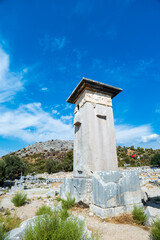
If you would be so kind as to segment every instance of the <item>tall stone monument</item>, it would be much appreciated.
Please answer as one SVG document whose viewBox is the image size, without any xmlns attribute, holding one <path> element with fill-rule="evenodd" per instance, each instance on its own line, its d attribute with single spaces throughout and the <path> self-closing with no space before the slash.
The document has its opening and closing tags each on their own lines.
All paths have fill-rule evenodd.
<svg viewBox="0 0 160 240">
<path fill-rule="evenodd" d="M 122 89 L 118 88 L 102 83 L 95 81 L 89 79 L 83 78 L 67 100 L 67 102 L 75 104 L 75 112 L 74 124 L 75 128 L 74 135 L 74 177 L 78 177 L 82 178 L 91 177 L 94 171 L 101 171 L 116 170 L 118 169 L 116 149 L 116 140 L 115 135 L 113 114 L 112 107 L 112 98 L 122 91 Z"/>
<path fill-rule="evenodd" d="M 102 218 L 116 216 L 125 212 L 131 212 L 135 204 L 142 207 L 141 198 L 141 192 L 139 180 L 139 173 L 136 171 L 119 171 L 118 168 L 116 150 L 116 144 L 112 106 L 112 98 L 122 91 L 122 89 L 88 79 L 83 78 L 67 100 L 67 102 L 75 104 L 75 113 L 74 124 L 75 128 L 74 139 L 74 174 L 73 178 L 65 178 L 61 187 L 60 194 L 62 198 L 65 198 L 67 193 L 70 193 L 75 198 L 77 202 L 81 201 L 89 205 L 90 210 Z"/>
</svg>

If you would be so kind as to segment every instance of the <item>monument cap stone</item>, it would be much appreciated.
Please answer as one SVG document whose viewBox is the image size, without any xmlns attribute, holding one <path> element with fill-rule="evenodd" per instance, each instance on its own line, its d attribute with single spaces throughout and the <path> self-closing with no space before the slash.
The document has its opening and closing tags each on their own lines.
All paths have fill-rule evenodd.
<svg viewBox="0 0 160 240">
<path fill-rule="evenodd" d="M 68 103 L 76 104 L 75 103 L 79 97 L 86 89 L 95 92 L 97 92 L 111 96 L 111 98 L 114 98 L 117 94 L 121 92 L 122 90 L 123 89 L 119 88 L 106 84 L 93 80 L 89 79 L 83 77 L 79 84 L 77 86 L 67 100 Z"/>
</svg>

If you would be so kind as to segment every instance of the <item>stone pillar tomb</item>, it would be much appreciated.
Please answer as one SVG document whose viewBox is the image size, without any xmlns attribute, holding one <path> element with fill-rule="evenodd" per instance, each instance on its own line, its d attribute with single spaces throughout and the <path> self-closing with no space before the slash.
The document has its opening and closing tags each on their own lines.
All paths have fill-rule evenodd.
<svg viewBox="0 0 160 240">
<path fill-rule="evenodd" d="M 83 78 L 67 100 L 68 103 L 75 104 L 74 131 L 74 169 L 73 178 L 66 178 L 61 187 L 60 194 L 62 198 L 65 198 L 66 193 L 70 192 L 73 197 L 75 197 L 76 201 L 82 201 L 86 204 L 90 204 L 90 210 L 97 214 L 102 218 L 116 216 L 124 212 L 130 212 L 133 208 L 134 204 L 141 205 L 141 195 L 138 172 L 134 171 L 118 171 L 118 167 L 116 149 L 116 139 L 115 135 L 113 114 L 112 107 L 112 98 L 122 91 L 122 89 L 99 82 L 84 78 Z"/>
<path fill-rule="evenodd" d="M 74 124 L 75 128 L 74 133 L 74 177 L 91 177 L 94 171 L 99 171 L 118 170 L 117 158 L 116 149 L 116 140 L 115 135 L 113 114 L 112 107 L 112 98 L 116 96 L 116 95 L 123 90 L 112 86 L 95 81 L 83 78 L 75 89 L 70 96 L 67 101 L 69 103 L 75 104 L 75 112 Z"/>
</svg>

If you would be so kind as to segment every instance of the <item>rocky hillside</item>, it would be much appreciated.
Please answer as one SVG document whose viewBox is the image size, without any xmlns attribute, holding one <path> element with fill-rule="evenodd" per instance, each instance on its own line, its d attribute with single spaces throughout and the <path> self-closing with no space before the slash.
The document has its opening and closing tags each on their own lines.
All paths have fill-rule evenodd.
<svg viewBox="0 0 160 240">
<path fill-rule="evenodd" d="M 42 142 L 37 142 L 31 145 L 29 145 L 24 148 L 10 154 L 19 156 L 21 158 L 26 158 L 30 157 L 34 155 L 36 156 L 40 155 L 44 157 L 46 159 L 53 157 L 55 158 L 58 157 L 59 159 L 60 155 L 62 155 L 64 156 L 68 151 L 73 150 L 73 141 L 71 140 L 66 141 L 62 140 L 48 140 L 50 141 Z"/>
</svg>

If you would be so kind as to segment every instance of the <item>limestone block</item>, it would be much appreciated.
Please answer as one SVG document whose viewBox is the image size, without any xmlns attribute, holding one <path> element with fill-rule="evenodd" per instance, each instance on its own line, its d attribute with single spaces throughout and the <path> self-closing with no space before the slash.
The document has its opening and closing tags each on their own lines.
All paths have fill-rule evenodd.
<svg viewBox="0 0 160 240">
<path fill-rule="evenodd" d="M 94 172 L 93 177 L 93 203 L 98 206 L 102 208 L 115 207 L 120 206 L 124 206 L 132 204 L 136 204 L 141 203 L 141 193 L 139 179 L 138 173 L 135 171 L 107 171 L 103 172 Z"/>
<path fill-rule="evenodd" d="M 132 213 L 133 209 L 135 205 L 131 204 L 131 205 L 122 206 L 109 208 L 102 208 L 93 204 L 91 204 L 90 207 L 90 211 L 91 211 L 103 219 L 105 218 L 109 218 L 118 216 L 124 213 Z M 141 203 L 138 204 L 136 204 L 136 206 L 141 207 L 144 205 Z"/>
<path fill-rule="evenodd" d="M 115 214 L 115 208 L 107 208 L 105 209 L 92 204 L 90 206 L 90 211 L 94 212 L 94 213 L 103 219 L 107 217 L 113 217 Z"/>
<path fill-rule="evenodd" d="M 75 197 L 76 202 L 82 201 L 83 202 L 87 204 L 90 204 L 92 201 L 92 179 L 74 178 L 65 178 L 63 184 L 61 186 L 60 190 L 60 194 L 61 198 L 66 198 L 66 194 L 69 193 L 70 193 L 72 197 Z"/>
<path fill-rule="evenodd" d="M 153 223 L 157 218 L 160 219 L 160 209 L 155 208 L 151 207 L 148 206 L 145 211 L 147 218 L 147 225 L 151 226 Z"/>
</svg>

